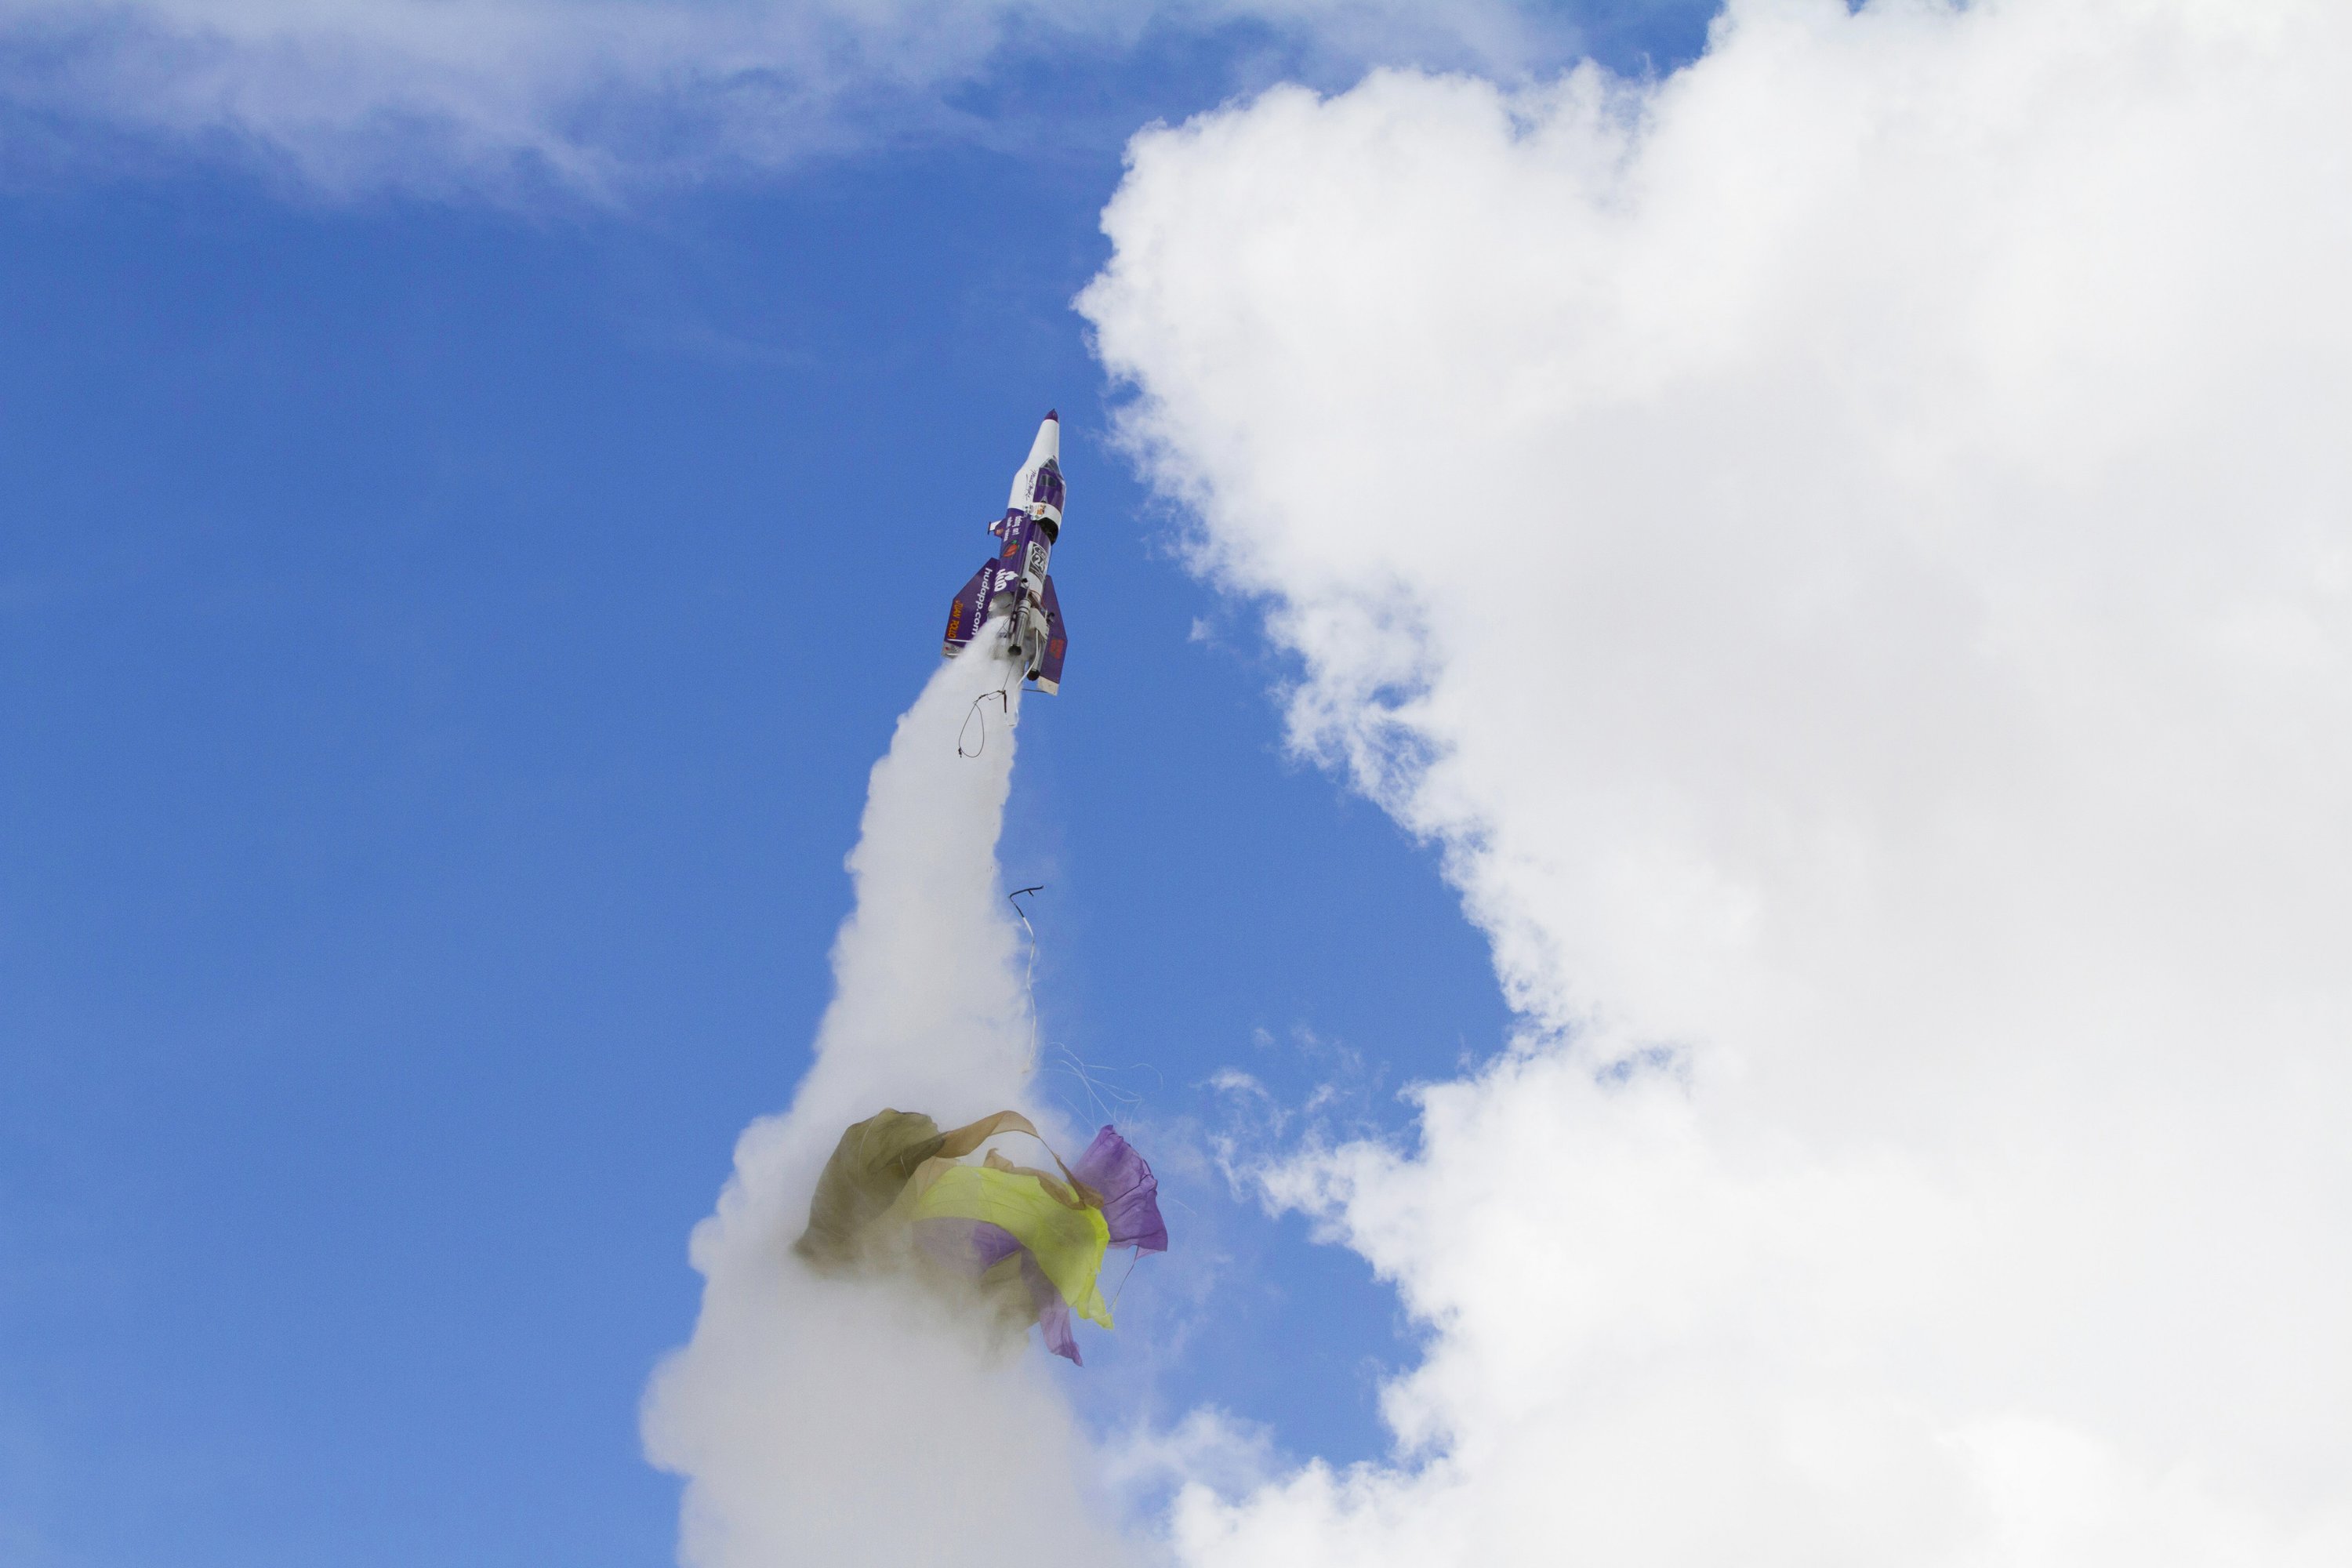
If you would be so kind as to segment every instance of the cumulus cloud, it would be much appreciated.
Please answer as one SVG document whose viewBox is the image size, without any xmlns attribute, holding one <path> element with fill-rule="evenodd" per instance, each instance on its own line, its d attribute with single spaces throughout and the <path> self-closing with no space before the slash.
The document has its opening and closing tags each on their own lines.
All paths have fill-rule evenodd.
<svg viewBox="0 0 2352 1568">
<path fill-rule="evenodd" d="M 1291 735 L 1443 850 L 1526 1034 L 1485 1071 L 1422 1092 L 1418 1146 L 1309 1149 L 1265 1171 L 1265 1189 L 1368 1257 L 1433 1334 L 1426 1359 L 1386 1391 L 1395 1457 L 1181 1501 L 1178 1544 L 1196 1563 L 2336 1563 L 2352 1557 L 2352 474 L 2342 456 L 2352 411 L 2351 12 L 2295 0 L 1736 1 L 1692 66 L 1646 85 L 1584 68 L 1540 89 L 1388 73 L 1335 98 L 1291 89 L 1140 138 L 1106 222 L 1116 257 L 1082 301 L 1108 364 L 1137 389 L 1129 428 L 1150 474 L 1195 514 L 1201 570 L 1265 605 L 1271 636 L 1297 658 Z"/>
<path fill-rule="evenodd" d="M 645 1403 L 645 1435 L 651 1458 L 687 1479 L 679 1555 L 688 1568 L 765 1568 L 787 1563 L 1032 1564 L 1043 1558 L 1116 1564 L 1126 1560 L 1089 1447 L 1038 1356 L 898 1281 L 818 1277 L 792 1254 L 818 1173 L 845 1127 L 887 1107 L 924 1111 L 950 1127 L 1012 1105 L 1026 1108 L 1034 1052 L 1015 930 L 1002 898 L 994 858 L 1015 748 L 1003 717 L 993 713 L 978 757 L 960 755 L 959 733 L 984 692 L 991 710 L 1004 666 L 978 642 L 944 668 L 900 721 L 889 754 L 876 766 L 852 869 L 857 903 L 834 950 L 836 995 L 819 1029 L 815 1061 L 787 1113 L 754 1123 L 738 1143 L 733 1180 L 691 1244 L 707 1288 L 693 1340 L 660 1369 Z"/>
<path fill-rule="evenodd" d="M 1001 109 L 1035 112 L 1069 96 L 1070 74 L 1107 68 L 1158 37 L 1200 37 L 1234 27 L 1340 68 L 1381 59 L 1509 69 L 1558 55 L 1568 32 L 1515 0 L 1465 0 L 1441 8 L 1393 0 L 749 0 L 686 5 L 629 0 L 0 0 L 0 102 L 16 111 L 264 159 L 324 188 L 493 189 L 539 182 L 607 196 L 652 182 L 718 177 L 783 167 L 826 150 L 972 130 Z M 1018 63 L 1058 49 L 1066 58 L 1058 71 L 1015 76 L 991 107 L 954 103 Z"/>
</svg>

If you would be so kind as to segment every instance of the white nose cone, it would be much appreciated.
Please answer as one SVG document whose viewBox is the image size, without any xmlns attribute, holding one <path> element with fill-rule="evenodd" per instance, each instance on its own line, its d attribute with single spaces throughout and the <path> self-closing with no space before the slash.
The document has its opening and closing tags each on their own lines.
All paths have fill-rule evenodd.
<svg viewBox="0 0 2352 1568">
<path fill-rule="evenodd" d="M 1048 460 L 1058 462 L 1059 444 L 1059 426 L 1057 411 L 1049 411 L 1041 423 L 1024 466 L 1033 469 L 1040 468 Z"/>
<path fill-rule="evenodd" d="M 1059 426 L 1057 413 L 1050 410 L 1040 425 L 1026 460 L 1013 480 L 1007 505 L 1012 509 L 1037 511 L 1059 524 L 1064 490 L 1058 465 Z"/>
</svg>

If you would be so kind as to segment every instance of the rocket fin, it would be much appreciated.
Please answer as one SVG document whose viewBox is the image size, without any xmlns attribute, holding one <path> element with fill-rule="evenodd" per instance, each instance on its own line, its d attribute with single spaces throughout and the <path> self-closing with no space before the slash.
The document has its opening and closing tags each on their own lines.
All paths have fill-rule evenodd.
<svg viewBox="0 0 2352 1568">
<path fill-rule="evenodd" d="M 973 576 L 956 595 L 951 602 L 942 648 L 943 657 L 951 657 L 970 642 L 984 623 L 988 586 L 994 563 L 992 560 L 982 564 Z"/>
<path fill-rule="evenodd" d="M 1066 630 L 1052 576 L 1048 574 L 1044 577 L 1042 603 L 1048 622 L 1047 641 L 1034 680 L 1039 689 L 1049 694 L 1057 693 L 1067 644 Z"/>
</svg>

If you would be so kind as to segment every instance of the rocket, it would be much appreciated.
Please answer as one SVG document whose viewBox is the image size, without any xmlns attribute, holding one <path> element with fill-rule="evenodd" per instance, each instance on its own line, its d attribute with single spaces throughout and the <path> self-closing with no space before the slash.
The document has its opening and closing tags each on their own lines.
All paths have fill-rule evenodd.
<svg viewBox="0 0 2352 1568">
<path fill-rule="evenodd" d="M 1050 410 L 1041 423 L 1027 458 L 1014 478 L 1004 514 L 987 528 L 1002 543 L 951 601 L 942 651 L 950 658 L 983 632 L 1002 642 L 1003 656 L 1019 668 L 1020 678 L 1049 694 L 1057 692 L 1066 646 L 1066 631 L 1047 563 L 1061 526 L 1065 485 L 1058 460 L 1059 427 L 1057 414 Z"/>
</svg>

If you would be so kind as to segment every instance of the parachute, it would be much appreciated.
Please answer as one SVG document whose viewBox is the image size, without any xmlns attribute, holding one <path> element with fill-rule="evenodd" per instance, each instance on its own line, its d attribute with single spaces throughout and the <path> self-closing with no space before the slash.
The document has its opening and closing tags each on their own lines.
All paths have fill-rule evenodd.
<svg viewBox="0 0 2352 1568">
<path fill-rule="evenodd" d="M 1113 1321 L 1098 1279 L 1109 1249 L 1165 1252 L 1169 1237 L 1157 1204 L 1157 1182 L 1140 1153 L 1107 1124 L 1073 1164 L 1053 1156 L 1058 1173 L 1016 1165 L 993 1150 L 978 1165 L 960 1163 L 992 1138 L 1011 1131 L 1044 1141 L 1028 1119 L 1008 1110 L 943 1133 L 929 1115 L 887 1110 L 846 1129 L 816 1183 L 808 1225 L 793 1248 L 811 1266 L 826 1272 L 877 1272 L 903 1267 L 929 1268 L 978 1287 L 982 1299 L 1012 1322 L 1038 1324 L 1049 1351 L 1083 1364 L 1070 1321 L 1074 1313 L 1109 1329 Z"/>
</svg>

